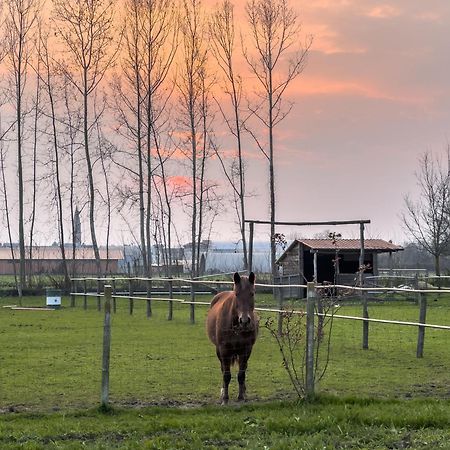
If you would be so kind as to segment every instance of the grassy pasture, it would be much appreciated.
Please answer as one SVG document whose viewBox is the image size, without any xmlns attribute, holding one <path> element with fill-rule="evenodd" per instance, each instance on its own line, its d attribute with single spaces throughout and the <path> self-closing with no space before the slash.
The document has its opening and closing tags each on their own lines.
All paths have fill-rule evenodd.
<svg viewBox="0 0 450 450">
<path fill-rule="evenodd" d="M 0 437 L 0 448 L 79 448 L 83 442 L 89 448 L 107 448 L 118 446 L 132 448 L 241 447 L 245 445 L 254 448 L 448 448 L 450 417 L 450 360 L 448 331 L 426 330 L 424 359 L 415 358 L 417 332 L 415 328 L 378 324 L 370 326 L 369 351 L 360 350 L 362 323 L 335 319 L 332 332 L 331 355 L 328 373 L 319 386 L 319 400 L 311 404 L 296 403 L 275 344 L 266 329 L 262 329 L 249 364 L 248 379 L 249 404 L 224 408 L 216 407 L 220 384 L 219 364 L 204 331 L 205 307 L 197 307 L 197 325 L 188 324 L 188 307 L 175 305 L 173 322 L 166 321 L 167 305 L 154 302 L 152 319 L 145 318 L 145 303 L 136 301 L 134 315 L 129 316 L 127 300 L 118 301 L 118 312 L 112 319 L 111 398 L 116 412 L 105 416 L 95 410 L 100 397 L 102 314 L 97 312 L 95 300 L 91 298 L 87 312 L 82 309 L 80 298 L 76 308 L 69 308 L 67 298 L 62 309 L 50 312 L 16 311 L 0 308 Z M 370 304 L 370 317 L 417 321 L 419 308 L 414 303 L 399 301 Z M 427 318 L 428 323 L 450 324 L 450 300 L 443 297 L 430 302 Z M 361 315 L 358 304 L 340 307 L 339 314 Z M 45 303 L 43 299 L 27 298 L 25 304 Z M 232 398 L 237 395 L 237 382 L 233 379 L 231 389 Z M 270 304 L 269 297 L 259 296 L 260 304 Z M 0 305 L 11 304 L 5 298 Z"/>
</svg>

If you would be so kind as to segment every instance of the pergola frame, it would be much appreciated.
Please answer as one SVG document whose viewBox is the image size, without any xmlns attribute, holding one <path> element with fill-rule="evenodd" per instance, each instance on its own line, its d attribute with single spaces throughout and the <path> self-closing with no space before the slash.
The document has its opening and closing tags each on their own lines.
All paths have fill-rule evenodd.
<svg viewBox="0 0 450 450">
<path fill-rule="evenodd" d="M 277 221 L 273 224 L 281 226 L 310 226 L 331 225 L 335 226 L 342 225 L 359 225 L 360 229 L 360 242 L 361 246 L 359 258 L 359 284 L 362 289 L 364 283 L 363 270 L 361 270 L 364 264 L 364 238 L 365 224 L 371 224 L 370 220 L 364 219 L 358 220 L 334 221 L 291 222 Z M 253 251 L 254 225 L 257 224 L 271 225 L 272 221 L 250 220 L 245 220 L 245 223 L 249 223 L 250 231 L 248 253 L 248 269 L 251 273 L 253 264 Z M 369 319 L 367 297 L 362 291 L 361 293 L 363 310 L 363 340 L 362 349 L 368 349 L 369 322 L 365 319 Z M 279 321 L 279 331 L 281 328 L 281 321 Z M 272 235 L 270 239 L 275 239 Z"/>
<path fill-rule="evenodd" d="M 360 240 L 361 246 L 359 260 L 359 265 L 361 268 L 364 264 L 364 240 L 365 224 L 369 224 L 372 222 L 367 219 L 362 219 L 358 220 L 351 220 L 329 221 L 296 222 L 275 221 L 274 224 L 280 226 L 316 226 L 331 225 L 335 226 L 344 225 L 359 225 L 360 229 Z M 248 258 L 248 269 L 250 273 L 253 268 L 253 252 L 254 230 L 254 225 L 259 224 L 270 225 L 272 221 L 252 220 L 245 220 L 245 223 L 249 223 L 249 235 Z M 360 285 L 362 286 L 363 277 L 360 270 Z"/>
</svg>

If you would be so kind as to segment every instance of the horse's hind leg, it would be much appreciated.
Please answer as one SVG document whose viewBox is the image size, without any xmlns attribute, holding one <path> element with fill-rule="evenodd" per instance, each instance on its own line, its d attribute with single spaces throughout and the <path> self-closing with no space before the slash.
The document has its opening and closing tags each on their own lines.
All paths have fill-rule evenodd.
<svg viewBox="0 0 450 450">
<path fill-rule="evenodd" d="M 231 378 L 231 358 L 224 357 L 219 355 L 218 351 L 218 355 L 221 362 L 222 373 L 223 377 L 223 386 L 221 392 L 221 397 L 220 397 L 222 405 L 227 404 L 229 399 L 229 385 Z"/>
</svg>

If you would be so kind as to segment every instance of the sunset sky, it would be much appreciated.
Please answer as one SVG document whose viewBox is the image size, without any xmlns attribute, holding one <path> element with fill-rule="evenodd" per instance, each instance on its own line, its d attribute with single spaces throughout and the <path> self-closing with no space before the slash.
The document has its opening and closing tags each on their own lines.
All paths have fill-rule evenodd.
<svg viewBox="0 0 450 450">
<path fill-rule="evenodd" d="M 405 194 L 417 195 L 415 175 L 418 165 L 418 157 L 428 149 L 442 153 L 449 139 L 450 109 L 450 85 L 448 73 L 450 68 L 450 3 L 446 0 L 402 0 L 381 2 L 365 0 L 313 0 L 301 2 L 297 0 L 291 3 L 299 10 L 304 33 L 314 35 L 314 40 L 305 71 L 287 93 L 295 103 L 293 111 L 277 131 L 277 219 L 287 221 L 332 220 L 369 218 L 372 222 L 367 235 L 402 242 L 406 239 L 400 219 Z M 256 155 L 250 160 L 249 187 L 257 195 L 248 202 L 248 218 L 268 219 L 268 188 L 266 163 Z M 229 229 L 226 218 L 217 227 L 226 234 Z M 343 230 L 346 237 L 357 236 L 357 228 Z M 303 235 L 311 235 L 321 229 L 296 230 Z M 288 236 L 292 231 L 284 229 Z"/>
</svg>

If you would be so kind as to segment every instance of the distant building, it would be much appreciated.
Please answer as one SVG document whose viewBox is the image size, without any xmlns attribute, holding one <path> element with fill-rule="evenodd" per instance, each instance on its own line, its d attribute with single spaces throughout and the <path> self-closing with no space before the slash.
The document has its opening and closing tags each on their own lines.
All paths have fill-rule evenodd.
<svg viewBox="0 0 450 450">
<path fill-rule="evenodd" d="M 33 275 L 48 274 L 58 275 L 63 274 L 63 264 L 61 254 L 61 250 L 59 246 L 34 246 L 32 249 L 32 261 L 30 264 L 29 253 L 29 248 L 26 248 L 26 263 L 27 272 Z M 66 257 L 69 273 L 75 273 L 78 275 L 97 275 L 97 267 L 94 252 L 92 246 L 82 246 L 76 248 L 75 259 L 72 261 L 72 246 L 66 246 Z M 101 269 L 101 273 L 119 273 L 119 261 L 123 259 L 123 249 L 112 246 L 107 252 L 106 248 L 99 248 Z M 19 273 L 19 249 L 14 246 L 14 258 L 12 257 L 10 248 L 1 246 L 0 249 L 0 275 L 14 275 L 14 262 L 16 267 L 16 273 Z"/>
<path fill-rule="evenodd" d="M 276 262 L 280 268 L 280 275 L 291 278 L 292 284 L 302 284 L 315 278 L 318 283 L 328 282 L 333 284 L 335 275 L 338 284 L 354 285 L 359 268 L 359 260 L 361 248 L 361 243 L 359 239 L 297 239 L 292 242 Z M 391 254 L 403 250 L 401 246 L 379 239 L 364 239 L 364 262 L 366 275 L 378 275 L 378 255 L 382 253 Z"/>
</svg>

